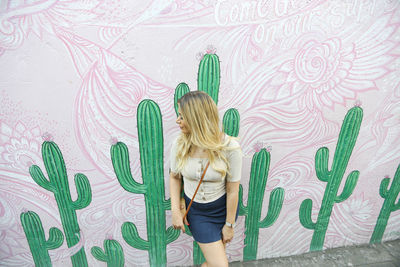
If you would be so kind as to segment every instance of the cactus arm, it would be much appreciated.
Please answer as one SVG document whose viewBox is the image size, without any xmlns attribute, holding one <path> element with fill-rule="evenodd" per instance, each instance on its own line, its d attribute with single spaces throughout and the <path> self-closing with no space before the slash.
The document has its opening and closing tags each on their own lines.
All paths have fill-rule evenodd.
<svg viewBox="0 0 400 267">
<path fill-rule="evenodd" d="M 379 193 L 382 198 L 386 198 L 389 191 L 388 188 L 390 182 L 390 178 L 384 178 L 381 182 L 380 186 Z"/>
<path fill-rule="evenodd" d="M 166 243 L 168 244 L 174 241 L 178 238 L 180 234 L 180 230 L 178 230 L 174 229 L 172 226 L 170 227 L 166 230 L 166 235 L 167 235 L 166 239 Z"/>
<path fill-rule="evenodd" d="M 311 199 L 307 199 L 302 202 L 302 203 L 299 210 L 299 214 L 300 222 L 305 228 L 310 229 L 315 229 L 316 223 L 312 222 L 311 215 L 312 205 L 312 201 Z"/>
<path fill-rule="evenodd" d="M 174 99 L 174 107 L 177 117 L 178 115 L 178 100 L 184 95 L 190 91 L 189 86 L 185 83 L 183 82 L 179 84 L 178 85 L 175 90 Z"/>
<path fill-rule="evenodd" d="M 148 241 L 142 239 L 139 235 L 136 227 L 133 223 L 129 222 L 125 222 L 122 226 L 122 234 L 125 241 L 131 246 L 138 249 L 143 250 L 149 250 L 150 246 Z"/>
<path fill-rule="evenodd" d="M 347 199 L 353 192 L 357 183 L 359 176 L 359 172 L 360 171 L 356 170 L 350 173 L 347 178 L 342 192 L 340 195 L 335 198 L 335 202 L 338 203 L 339 203 Z"/>
<path fill-rule="evenodd" d="M 77 200 L 72 203 L 73 208 L 76 209 L 82 209 L 88 206 L 92 200 L 92 196 L 90 184 L 87 178 L 84 174 L 78 173 L 75 176 L 75 181 L 77 192 Z"/>
<path fill-rule="evenodd" d="M 163 201 L 163 208 L 166 210 L 171 210 L 171 200 L 170 199 L 166 199 L 168 200 Z"/>
<path fill-rule="evenodd" d="M 262 228 L 266 228 L 270 226 L 275 222 L 279 215 L 281 210 L 284 198 L 284 190 L 285 189 L 277 187 L 279 188 L 276 188 L 271 192 L 267 216 L 259 223 L 259 227 Z"/>
<path fill-rule="evenodd" d="M 394 177 L 393 180 L 392 184 L 391 189 L 392 194 L 396 194 L 395 195 L 393 202 L 393 206 L 391 210 L 394 211 L 400 209 L 400 198 L 395 205 L 395 201 L 399 194 L 400 190 L 400 164 L 397 169 Z"/>
<path fill-rule="evenodd" d="M 347 199 L 353 192 L 358 180 L 359 176 L 359 171 L 352 171 L 346 180 L 345 185 L 342 192 L 339 196 L 336 197 L 335 202 L 338 203 L 339 203 Z"/>
<path fill-rule="evenodd" d="M 328 170 L 329 148 L 323 147 L 319 149 L 318 150 L 315 157 L 315 162 L 316 174 L 319 180 L 324 182 L 328 182 L 329 179 L 332 172 Z"/>
<path fill-rule="evenodd" d="M 58 228 L 52 227 L 49 231 L 49 237 L 47 241 L 46 242 L 46 247 L 48 250 L 52 250 L 58 248 L 63 244 L 64 238 L 63 234 Z"/>
<path fill-rule="evenodd" d="M 241 184 L 239 187 L 239 215 L 242 216 L 247 216 L 248 214 L 248 209 L 243 203 L 243 188 Z"/>
<path fill-rule="evenodd" d="M 91 253 L 97 260 L 105 262 L 107 261 L 107 258 L 105 254 L 101 248 L 96 246 L 91 248 Z"/>
<path fill-rule="evenodd" d="M 394 204 L 392 210 L 392 211 L 396 211 L 396 210 L 400 209 L 400 198 L 397 203 L 398 204 Z"/>
<path fill-rule="evenodd" d="M 46 179 L 43 173 L 40 168 L 36 165 L 32 165 L 29 169 L 30 174 L 34 181 L 40 186 L 45 189 L 49 191 L 54 192 L 55 189 L 54 186 L 50 181 Z"/>
<path fill-rule="evenodd" d="M 119 181 L 122 187 L 127 191 L 132 193 L 141 194 L 146 194 L 147 190 L 146 186 L 135 181 L 132 176 L 131 173 L 128 149 L 126 145 L 121 142 L 119 142 L 111 147 L 111 156 L 114 170 Z"/>
</svg>

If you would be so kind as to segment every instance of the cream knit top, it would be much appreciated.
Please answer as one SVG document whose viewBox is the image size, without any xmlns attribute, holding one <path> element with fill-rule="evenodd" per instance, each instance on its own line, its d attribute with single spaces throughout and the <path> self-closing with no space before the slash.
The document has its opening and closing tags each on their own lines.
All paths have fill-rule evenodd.
<svg viewBox="0 0 400 267">
<path fill-rule="evenodd" d="M 214 169 L 213 169 L 211 165 L 209 166 L 195 198 L 194 201 L 200 203 L 207 203 L 218 199 L 226 193 L 226 182 L 224 177 Z M 187 161 L 181 172 L 184 180 L 184 191 L 187 197 L 192 198 L 200 180 L 203 171 L 208 161 L 208 158 L 198 158 L 188 157 Z M 237 182 L 241 180 L 242 162 L 242 152 L 240 148 L 240 144 L 235 140 L 231 139 L 227 146 L 236 149 L 228 149 L 224 152 L 230 168 L 229 169 L 230 175 L 226 178 L 228 182 Z M 177 151 L 177 137 L 173 142 L 170 154 L 170 170 L 174 173 L 178 173 L 176 157 Z M 217 166 L 220 164 L 225 165 L 224 161 L 220 160 L 216 162 Z M 229 138 L 226 135 L 225 138 Z"/>
</svg>

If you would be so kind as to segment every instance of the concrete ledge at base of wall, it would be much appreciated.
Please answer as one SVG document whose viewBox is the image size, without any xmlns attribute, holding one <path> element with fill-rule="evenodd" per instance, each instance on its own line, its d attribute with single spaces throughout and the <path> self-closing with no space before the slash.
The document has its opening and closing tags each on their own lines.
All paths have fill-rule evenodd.
<svg viewBox="0 0 400 267">
<path fill-rule="evenodd" d="M 400 267 L 400 239 L 389 241 L 380 244 L 352 246 L 329 249 L 323 251 L 311 252 L 299 255 L 285 257 L 265 259 L 261 260 L 246 262 L 233 262 L 228 265 L 231 267 L 295 267 L 318 267 L 325 266 L 329 267 L 334 266 L 369 267 Z"/>
</svg>

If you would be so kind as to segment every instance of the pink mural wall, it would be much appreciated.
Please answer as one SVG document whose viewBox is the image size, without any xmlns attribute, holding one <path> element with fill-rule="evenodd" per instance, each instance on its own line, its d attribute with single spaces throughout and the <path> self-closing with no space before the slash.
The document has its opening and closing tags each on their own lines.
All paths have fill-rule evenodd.
<svg viewBox="0 0 400 267">
<path fill-rule="evenodd" d="M 89 266 L 107 266 L 91 254 L 90 249 L 95 246 L 103 248 L 104 239 L 116 239 L 122 247 L 127 267 L 149 265 L 149 252 L 131 247 L 123 239 L 120 228 L 125 221 L 134 222 L 141 237 L 146 237 L 146 212 L 143 194 L 135 194 L 125 191 L 118 182 L 111 162 L 110 147 L 116 140 L 124 142 L 129 149 L 132 175 L 141 183 L 136 111 L 142 99 L 152 99 L 159 105 L 162 116 L 164 139 L 164 168 L 166 199 L 169 195 L 168 182 L 169 150 L 174 136 L 179 133 L 173 104 L 175 88 L 180 82 L 186 82 L 192 90 L 197 90 L 197 69 L 202 56 L 210 49 L 215 50 L 221 62 L 221 80 L 218 105 L 221 115 L 232 106 L 240 112 L 240 141 L 245 155 L 242 182 L 246 204 L 252 155 L 266 147 L 272 156 L 263 203 L 262 218 L 267 214 L 270 192 L 278 186 L 285 190 L 283 206 L 278 218 L 272 226 L 260 230 L 257 259 L 297 254 L 309 251 L 313 231 L 304 228 L 299 219 L 300 203 L 309 197 L 313 201 L 312 218 L 316 220 L 327 184 L 317 179 L 315 171 L 315 153 L 321 146 L 329 147 L 331 165 L 343 118 L 353 106 L 360 106 L 364 113 L 360 131 L 339 191 L 343 189 L 346 177 L 353 170 L 360 170 L 357 186 L 347 200 L 334 204 L 323 247 L 329 248 L 369 242 L 385 199 L 378 192 L 384 177 L 393 178 L 400 161 L 400 9 L 399 1 L 383 0 L 291 1 L 287 0 L 121 1 L 110 0 L 68 1 L 29 1 L 5 0 L 0 2 L 0 263 L 5 266 L 33 266 L 34 262 L 20 219 L 21 212 L 34 211 L 40 218 L 47 238 L 51 227 L 63 228 L 54 194 L 35 183 L 29 172 L 30 165 L 38 165 L 46 175 L 40 148 L 44 140 L 52 140 L 60 147 L 67 168 L 72 199 L 77 197 L 74 181 L 75 173 L 85 173 L 90 183 L 93 198 L 89 206 L 76 211 L 80 232 L 79 244 L 69 248 L 65 241 L 58 249 L 48 250 L 53 266 L 71 266 L 71 256 L 84 247 Z M 181 234 L 178 239 L 167 246 L 167 265 L 192 265 L 192 238 Z M 245 217 L 239 216 L 235 239 L 227 248 L 230 261 L 243 260 Z M 400 239 L 400 210 L 391 212 L 382 240 Z M 170 212 L 166 211 L 166 225 L 170 226 Z"/>
</svg>

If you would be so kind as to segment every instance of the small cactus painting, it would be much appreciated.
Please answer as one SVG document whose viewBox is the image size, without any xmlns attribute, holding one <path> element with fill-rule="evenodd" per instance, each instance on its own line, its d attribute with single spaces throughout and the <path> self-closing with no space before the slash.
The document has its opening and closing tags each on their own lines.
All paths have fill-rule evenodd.
<svg viewBox="0 0 400 267">
<path fill-rule="evenodd" d="M 104 251 L 99 247 L 95 246 L 96 247 L 92 247 L 91 252 L 94 257 L 98 260 L 107 263 L 107 267 L 123 267 L 125 262 L 123 250 L 120 244 L 115 240 L 109 239 L 107 239 L 103 241 Z"/>
<path fill-rule="evenodd" d="M 52 266 L 51 260 L 48 251 L 54 249 L 59 248 L 63 244 L 64 238 L 62 232 L 58 229 L 54 227 L 50 228 L 49 233 L 49 238 L 46 240 L 43 227 L 41 221 L 39 217 L 35 212 L 31 211 L 21 213 L 20 218 L 33 258 L 36 267 L 48 267 Z"/>
<path fill-rule="evenodd" d="M 370 239 L 370 243 L 381 243 L 382 239 L 384 233 L 391 213 L 400 209 L 400 201 L 398 197 L 400 190 L 400 164 L 397 169 L 389 189 L 390 178 L 388 177 L 384 178 L 381 183 L 379 191 L 380 196 L 385 199 L 383 204 L 375 226 L 374 231 Z M 397 198 L 397 203 L 395 202 Z"/>
</svg>

